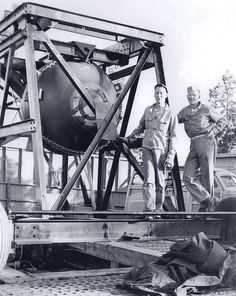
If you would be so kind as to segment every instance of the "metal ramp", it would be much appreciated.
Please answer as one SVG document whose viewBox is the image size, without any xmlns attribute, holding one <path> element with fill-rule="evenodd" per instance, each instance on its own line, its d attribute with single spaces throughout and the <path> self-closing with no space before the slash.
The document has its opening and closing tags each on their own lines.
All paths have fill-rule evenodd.
<svg viewBox="0 0 236 296">
<path fill-rule="evenodd" d="M 17 271 L 18 277 L 16 274 L 14 278 L 5 277 L 5 283 L 0 283 L 0 296 L 56 296 L 60 295 L 69 296 L 75 295 L 80 296 L 130 296 L 138 295 L 136 291 L 127 291 L 117 286 L 122 283 L 124 274 L 130 269 L 107 269 L 105 270 L 98 270 L 67 272 L 34 274 L 30 273 L 27 275 L 22 274 L 20 277 Z M 224 289 L 202 294 L 200 294 L 206 296 L 235 296 L 235 291 L 230 289 Z"/>
<path fill-rule="evenodd" d="M 128 269 L 110 269 L 106 270 L 100 270 L 82 271 L 51 273 L 47 273 L 35 274 L 31 273 L 26 276 L 22 275 L 20 280 L 16 278 L 15 279 L 7 278 L 5 284 L 0 284 L 0 295 L 3 296 L 49 296 L 47 295 L 55 296 L 60 295 L 71 296 L 75 295 L 92 296 L 132 296 L 136 294 L 118 288 L 117 285 L 122 283 L 123 277 L 128 270 Z"/>
</svg>

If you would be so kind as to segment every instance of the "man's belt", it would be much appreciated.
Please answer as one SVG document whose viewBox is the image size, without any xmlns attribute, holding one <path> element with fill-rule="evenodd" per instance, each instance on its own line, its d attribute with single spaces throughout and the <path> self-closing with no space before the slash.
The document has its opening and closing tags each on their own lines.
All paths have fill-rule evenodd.
<svg viewBox="0 0 236 296">
<path fill-rule="evenodd" d="M 191 140 L 192 140 L 202 137 L 209 135 L 209 133 L 206 133 L 202 134 L 192 137 Z"/>
</svg>

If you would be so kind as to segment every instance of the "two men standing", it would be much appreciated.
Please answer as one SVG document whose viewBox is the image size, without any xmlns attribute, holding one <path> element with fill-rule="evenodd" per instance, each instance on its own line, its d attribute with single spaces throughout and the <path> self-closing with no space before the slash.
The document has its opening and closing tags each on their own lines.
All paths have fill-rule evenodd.
<svg viewBox="0 0 236 296">
<path fill-rule="evenodd" d="M 173 168 L 174 157 L 176 152 L 177 134 L 177 122 L 184 123 L 185 130 L 191 141 L 190 151 L 185 164 L 183 180 L 189 192 L 200 204 L 200 211 L 213 211 L 215 200 L 213 194 L 214 165 L 216 156 L 217 148 L 215 137 L 219 132 L 223 130 L 227 123 L 225 118 L 213 108 L 206 105 L 200 102 L 200 91 L 194 86 L 187 87 L 187 97 L 189 105 L 181 110 L 176 118 L 166 102 L 168 92 L 166 86 L 162 84 L 157 84 L 154 88 L 154 95 L 156 103 L 146 108 L 137 128 L 128 137 L 128 139 L 132 138 L 139 134 L 144 132 L 144 136 L 142 144 L 143 151 L 142 155 L 143 161 L 144 180 L 143 187 L 144 211 L 162 211 L 165 194 L 165 170 Z M 124 138 L 119 139 L 124 140 Z"/>
</svg>

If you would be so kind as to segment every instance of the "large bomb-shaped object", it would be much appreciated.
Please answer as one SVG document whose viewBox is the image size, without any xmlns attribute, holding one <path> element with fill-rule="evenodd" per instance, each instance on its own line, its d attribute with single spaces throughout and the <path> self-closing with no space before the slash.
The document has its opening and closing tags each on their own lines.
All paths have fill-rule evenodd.
<svg viewBox="0 0 236 296">
<path fill-rule="evenodd" d="M 44 143 L 47 148 L 55 152 L 59 152 L 63 149 L 67 149 L 79 151 L 85 151 L 96 134 L 97 130 L 98 119 L 101 121 L 104 114 L 101 113 L 107 112 L 116 99 L 116 90 L 109 78 L 100 67 L 92 63 L 78 62 L 67 62 L 93 100 L 92 104 L 96 110 L 95 115 L 85 101 L 74 87 L 58 64 L 55 62 L 51 62 L 42 68 L 38 77 L 38 82 L 41 120 L 42 124 L 42 131 L 44 138 Z M 29 111 L 28 92 L 26 88 L 23 97 L 21 107 L 21 115 L 24 120 L 29 119 Z M 113 119 L 113 124 L 117 120 Z"/>
</svg>

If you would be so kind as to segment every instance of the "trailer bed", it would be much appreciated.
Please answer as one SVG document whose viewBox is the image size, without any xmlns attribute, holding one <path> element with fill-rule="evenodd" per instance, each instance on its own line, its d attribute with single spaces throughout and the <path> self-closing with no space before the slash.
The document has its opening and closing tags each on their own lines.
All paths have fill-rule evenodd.
<svg viewBox="0 0 236 296">
<path fill-rule="evenodd" d="M 72 296 L 74 295 L 81 296 L 132 296 L 137 295 L 137 291 L 129 291 L 123 289 L 117 286 L 122 283 L 124 274 L 130 270 L 130 268 L 108 269 L 99 270 L 81 271 L 56 272 L 24 273 L 8 268 L 7 267 L 0 276 L 0 296 L 59 296 L 57 295 Z M 223 289 L 218 291 L 212 291 L 211 293 L 199 294 L 205 296 L 236 296 L 236 290 L 227 289 Z M 138 295 L 146 295 L 143 293 L 138 293 Z"/>
</svg>

